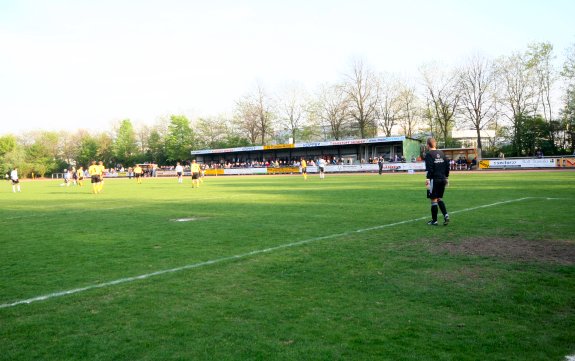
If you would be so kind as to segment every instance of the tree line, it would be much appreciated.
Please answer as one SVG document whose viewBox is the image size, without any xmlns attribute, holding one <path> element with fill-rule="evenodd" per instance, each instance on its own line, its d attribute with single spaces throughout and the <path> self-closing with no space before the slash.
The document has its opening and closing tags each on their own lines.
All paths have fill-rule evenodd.
<svg viewBox="0 0 575 361">
<path fill-rule="evenodd" d="M 110 167 L 118 165 L 130 166 L 136 163 L 151 162 L 163 165 L 189 161 L 191 150 L 235 147 L 253 145 L 398 135 L 419 138 L 434 134 L 441 147 L 455 147 L 460 145 L 451 135 L 452 129 L 470 129 L 475 131 L 478 145 L 484 156 L 493 156 L 503 152 L 509 156 L 529 156 L 541 150 L 545 155 L 572 154 L 575 150 L 575 43 L 566 52 L 566 61 L 559 67 L 553 63 L 556 57 L 551 43 L 532 43 L 524 50 L 494 59 L 479 55 L 471 56 L 459 66 L 443 66 L 434 62 L 420 66 L 416 79 L 405 79 L 396 74 L 377 72 L 361 60 L 354 61 L 346 73 L 336 82 L 322 85 L 313 93 L 309 93 L 301 84 L 289 83 L 272 95 L 260 81 L 234 103 L 233 114 L 191 119 L 183 115 L 173 115 L 159 120 L 153 125 L 134 125 L 128 118 L 118 122 L 112 130 L 94 134 L 83 130 L 54 132 L 41 130 L 18 135 L 0 136 L 0 159 L 4 171 L 17 165 L 23 175 L 35 174 L 42 176 L 76 165 L 87 165 L 92 160 L 101 160 Z M 496 137 L 484 139 L 481 130 L 495 130 Z"/>
</svg>

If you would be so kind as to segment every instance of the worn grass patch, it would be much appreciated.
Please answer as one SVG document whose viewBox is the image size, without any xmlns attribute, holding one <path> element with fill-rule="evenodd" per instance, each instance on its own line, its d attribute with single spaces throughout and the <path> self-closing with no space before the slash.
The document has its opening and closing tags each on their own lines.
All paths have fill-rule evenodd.
<svg viewBox="0 0 575 361">
<path fill-rule="evenodd" d="M 558 241 L 552 240 L 531 240 L 518 238 L 476 237 L 465 239 L 459 242 L 447 242 L 436 245 L 436 251 L 448 251 L 450 254 L 491 257 L 512 261 L 554 263 L 564 265 L 575 265 L 575 240 L 569 240 Z"/>
</svg>

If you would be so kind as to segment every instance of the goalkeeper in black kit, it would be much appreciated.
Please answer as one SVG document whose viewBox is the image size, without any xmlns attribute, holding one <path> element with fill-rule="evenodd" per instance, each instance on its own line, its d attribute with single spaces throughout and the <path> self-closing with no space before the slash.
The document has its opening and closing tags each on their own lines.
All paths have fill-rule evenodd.
<svg viewBox="0 0 575 361">
<path fill-rule="evenodd" d="M 427 138 L 427 145 L 428 151 L 425 157 L 426 173 L 426 186 L 428 190 L 428 197 L 431 201 L 431 210 L 432 220 L 428 222 L 428 225 L 437 226 L 438 224 L 437 218 L 438 214 L 438 208 L 442 212 L 444 219 L 443 225 L 449 225 L 449 216 L 445 204 L 442 200 L 446 186 L 448 186 L 449 169 L 449 161 L 441 150 L 436 150 L 436 140 L 433 138 Z"/>
</svg>

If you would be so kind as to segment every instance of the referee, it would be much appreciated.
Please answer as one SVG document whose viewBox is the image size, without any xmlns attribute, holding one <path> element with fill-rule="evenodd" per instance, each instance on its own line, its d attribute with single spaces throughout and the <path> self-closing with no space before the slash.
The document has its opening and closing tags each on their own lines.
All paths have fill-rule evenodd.
<svg viewBox="0 0 575 361">
<path fill-rule="evenodd" d="M 448 182 L 449 172 L 449 161 L 441 150 L 436 150 L 436 140 L 431 137 L 427 139 L 428 151 L 425 158 L 426 172 L 427 170 L 426 181 L 426 186 L 428 190 L 428 197 L 431 201 L 431 210 L 432 220 L 427 223 L 428 225 L 437 226 L 438 206 L 442 213 L 444 218 L 443 226 L 449 225 L 449 216 L 445 204 L 442 199 L 446 186 L 450 183 Z"/>
</svg>

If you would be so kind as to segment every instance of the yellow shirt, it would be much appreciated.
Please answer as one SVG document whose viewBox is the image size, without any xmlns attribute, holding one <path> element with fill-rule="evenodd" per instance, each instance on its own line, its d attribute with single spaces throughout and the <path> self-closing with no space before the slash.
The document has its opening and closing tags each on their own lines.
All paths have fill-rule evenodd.
<svg viewBox="0 0 575 361">
<path fill-rule="evenodd" d="M 83 178 L 84 174 L 84 173 L 82 169 L 78 169 L 76 172 L 76 174 L 79 179 Z"/>
<path fill-rule="evenodd" d="M 307 162 L 305 160 L 301 160 L 301 166 L 302 168 L 306 168 L 307 166 Z"/>
<path fill-rule="evenodd" d="M 100 170 L 100 174 L 103 175 L 104 175 L 105 171 L 105 166 L 103 165 L 99 165 Z"/>
<path fill-rule="evenodd" d="M 140 166 L 136 166 L 133 171 L 136 174 L 142 174 L 143 172 L 142 168 Z"/>
<path fill-rule="evenodd" d="M 191 168 L 191 172 L 194 173 L 199 173 L 200 171 L 200 165 L 197 163 L 192 163 Z"/>
<path fill-rule="evenodd" d="M 88 170 L 88 173 L 92 176 L 96 175 L 100 175 L 102 174 L 100 166 L 96 165 L 91 165 Z"/>
</svg>

